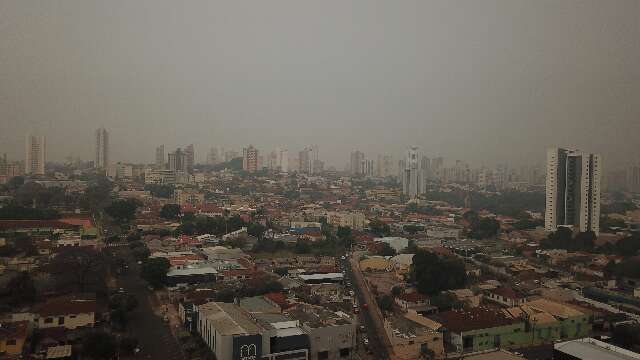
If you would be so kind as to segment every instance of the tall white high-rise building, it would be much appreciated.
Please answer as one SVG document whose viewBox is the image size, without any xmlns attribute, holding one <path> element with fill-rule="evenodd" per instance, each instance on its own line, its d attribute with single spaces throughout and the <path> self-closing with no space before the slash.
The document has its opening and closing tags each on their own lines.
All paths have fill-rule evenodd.
<svg viewBox="0 0 640 360">
<path fill-rule="evenodd" d="M 351 175 L 360 175 L 364 174 L 364 168 L 365 156 L 363 152 L 356 150 L 351 152 L 350 157 L 350 171 Z"/>
<path fill-rule="evenodd" d="M 166 164 L 165 149 L 164 145 L 159 145 L 161 146 L 156 147 L 155 164 L 158 169 L 164 169 Z"/>
<path fill-rule="evenodd" d="M 552 148 L 547 151 L 546 201 L 545 222 L 545 229 L 550 232 L 556 231 L 559 226 L 568 226 L 581 232 L 592 231 L 597 235 L 599 231 L 600 203 L 600 185 L 602 162 L 600 155 L 586 153 L 576 150 L 557 148 Z"/>
<path fill-rule="evenodd" d="M 96 130 L 95 134 L 96 138 L 96 143 L 95 158 L 94 167 L 100 169 L 106 169 L 109 165 L 109 135 L 105 128 L 101 128 Z"/>
<path fill-rule="evenodd" d="M 420 159 L 418 147 L 415 146 L 408 149 L 405 160 L 402 180 L 403 188 L 403 194 L 411 198 L 415 198 L 423 192 L 422 180 L 420 165 Z"/>
<path fill-rule="evenodd" d="M 278 154 L 278 161 L 279 167 L 281 172 L 286 173 L 289 171 L 289 162 L 288 151 L 289 150 L 285 149 L 284 150 L 280 150 Z"/>
<path fill-rule="evenodd" d="M 44 136 L 37 136 L 27 135 L 25 145 L 25 174 L 41 175 L 45 175 L 46 149 L 46 141 Z"/>
<path fill-rule="evenodd" d="M 259 154 L 257 149 L 253 145 L 249 145 L 249 147 L 243 149 L 243 170 L 249 172 L 254 172 L 258 171 L 258 160 Z"/>
<path fill-rule="evenodd" d="M 193 171 L 194 166 L 195 162 L 195 153 L 194 146 L 195 145 L 191 144 L 186 147 L 184 151 L 185 157 L 185 167 L 187 172 L 191 174 Z"/>
<path fill-rule="evenodd" d="M 187 172 L 187 155 L 182 149 L 178 148 L 175 151 L 168 154 L 168 164 L 169 170 L 176 171 Z"/>
</svg>

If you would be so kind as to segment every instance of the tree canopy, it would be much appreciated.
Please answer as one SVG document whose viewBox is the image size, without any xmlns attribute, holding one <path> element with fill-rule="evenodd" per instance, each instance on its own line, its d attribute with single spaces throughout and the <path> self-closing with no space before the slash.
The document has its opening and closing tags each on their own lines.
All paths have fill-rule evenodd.
<svg viewBox="0 0 640 360">
<path fill-rule="evenodd" d="M 170 198 L 173 196 L 174 188 L 176 188 L 172 185 L 150 184 L 148 184 L 143 188 L 151 193 L 153 197 L 164 198 Z"/>
<path fill-rule="evenodd" d="M 589 251 L 593 250 L 596 238 L 595 233 L 591 232 L 592 231 L 577 233 L 574 238 L 572 230 L 565 227 L 559 227 L 556 231 L 549 234 L 547 238 L 541 240 L 540 244 L 543 249 L 564 249 L 570 251 Z"/>
<path fill-rule="evenodd" d="M 96 290 L 104 285 L 106 275 L 103 255 L 92 248 L 88 247 L 64 247 L 58 252 L 49 265 L 51 274 L 58 280 L 58 284 L 60 288 L 68 288 L 80 292 L 85 292 L 91 289 Z"/>
<path fill-rule="evenodd" d="M 117 342 L 114 336 L 105 332 L 99 331 L 97 332 L 91 332 L 84 337 L 82 343 L 82 352 L 83 356 L 92 359 L 111 359 L 116 355 L 117 347 Z"/>
<path fill-rule="evenodd" d="M 125 200 L 118 200 L 114 202 L 109 206 L 105 208 L 105 212 L 110 216 L 119 221 L 128 222 L 134 219 L 136 210 L 139 204 L 136 200 L 130 199 Z"/>
<path fill-rule="evenodd" d="M 500 223 L 496 220 L 492 218 L 480 218 L 475 211 L 469 211 L 463 214 L 463 218 L 470 223 L 469 229 L 468 229 L 470 237 L 481 240 L 496 237 L 500 229 Z"/>
<path fill-rule="evenodd" d="M 166 275 L 170 267 L 170 264 L 168 260 L 164 258 L 148 258 L 143 265 L 141 270 L 141 274 L 142 278 L 154 288 L 161 288 L 166 282 Z"/>
<path fill-rule="evenodd" d="M 369 227 L 374 234 L 378 236 L 389 236 L 391 232 L 390 226 L 387 224 L 377 219 L 375 219 L 371 221 L 370 220 Z"/>
<path fill-rule="evenodd" d="M 57 211 L 50 209 L 46 209 L 27 207 L 22 206 L 15 203 L 11 203 L 3 207 L 0 207 L 0 220 L 45 220 L 56 219 L 60 217 Z"/>
<path fill-rule="evenodd" d="M 180 216 L 181 212 L 181 208 L 179 204 L 165 204 L 161 209 L 160 213 L 160 217 L 164 218 L 165 219 L 176 219 Z"/>
<path fill-rule="evenodd" d="M 441 257 L 435 254 L 420 249 L 413 258 L 413 263 L 411 269 L 411 279 L 416 283 L 418 291 L 423 294 L 432 296 L 446 290 L 457 289 L 463 287 L 467 281 L 467 277 L 464 263 L 455 258 Z"/>
<path fill-rule="evenodd" d="M 396 254 L 396 250 L 389 245 L 388 243 L 382 242 L 377 250 L 376 252 L 375 250 L 376 255 L 383 256 L 395 256 Z"/>
</svg>

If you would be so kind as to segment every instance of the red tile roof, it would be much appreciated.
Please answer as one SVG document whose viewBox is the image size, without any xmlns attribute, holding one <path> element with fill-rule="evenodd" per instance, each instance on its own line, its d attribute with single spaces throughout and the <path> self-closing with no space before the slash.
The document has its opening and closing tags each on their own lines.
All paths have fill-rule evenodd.
<svg viewBox="0 0 640 360">
<path fill-rule="evenodd" d="M 0 220 L 0 230 L 13 229 L 22 229 L 43 228 L 66 229 L 71 229 L 74 227 L 73 225 L 56 220 Z"/>
<path fill-rule="evenodd" d="M 407 302 L 416 303 L 427 301 L 428 297 L 419 293 L 415 292 L 412 293 L 409 293 L 401 294 L 398 298 Z"/>
<path fill-rule="evenodd" d="M 508 287 L 499 287 L 495 289 L 490 291 L 490 292 L 508 299 L 517 299 L 521 298 L 512 288 Z"/>
<path fill-rule="evenodd" d="M 19 339 L 26 338 L 27 336 L 28 325 L 28 321 L 18 321 L 20 322 L 4 323 L 0 324 L 0 340 Z"/>
<path fill-rule="evenodd" d="M 44 303 L 37 305 L 34 309 L 34 313 L 38 314 L 43 317 L 62 315 L 76 314 L 97 312 L 97 305 L 95 300 L 85 300 L 75 299 L 68 297 L 58 297 L 60 298 L 51 299 Z"/>
<path fill-rule="evenodd" d="M 85 229 L 89 229 L 94 227 L 93 223 L 92 223 L 91 219 L 87 218 L 63 218 L 59 220 L 61 222 L 75 226 L 81 226 Z"/>
<path fill-rule="evenodd" d="M 466 310 L 454 310 L 440 313 L 428 317 L 440 323 L 447 329 L 455 333 L 459 333 L 469 331 L 485 329 L 515 324 L 519 322 L 517 319 L 509 318 L 501 311 L 483 307 L 479 307 Z"/>
</svg>

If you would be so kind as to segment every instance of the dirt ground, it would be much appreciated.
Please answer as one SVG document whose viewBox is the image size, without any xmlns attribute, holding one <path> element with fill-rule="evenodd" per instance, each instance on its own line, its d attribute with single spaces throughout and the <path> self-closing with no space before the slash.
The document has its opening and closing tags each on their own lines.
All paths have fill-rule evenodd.
<svg viewBox="0 0 640 360">
<path fill-rule="evenodd" d="M 395 278 L 393 273 L 389 272 L 384 273 L 366 273 L 364 274 L 371 287 L 377 289 L 378 294 L 391 294 L 391 289 L 400 282 Z"/>
</svg>

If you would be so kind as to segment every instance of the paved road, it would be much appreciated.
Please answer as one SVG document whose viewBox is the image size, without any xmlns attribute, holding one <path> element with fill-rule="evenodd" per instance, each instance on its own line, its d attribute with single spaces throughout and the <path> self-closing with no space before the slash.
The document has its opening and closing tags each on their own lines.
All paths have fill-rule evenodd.
<svg viewBox="0 0 640 360">
<path fill-rule="evenodd" d="M 130 255 L 128 247 L 120 248 L 118 253 L 123 255 L 127 260 L 129 264 L 129 270 L 117 278 L 117 286 L 122 288 L 128 293 L 135 296 L 138 299 L 139 305 L 131 314 L 127 332 L 138 339 L 141 351 L 136 357 L 143 359 L 152 359 L 183 360 L 184 358 L 179 345 L 165 322 L 153 312 L 152 303 L 154 296 L 145 283 L 139 276 L 139 267 Z"/>
<path fill-rule="evenodd" d="M 388 359 L 387 349 L 382 340 L 379 333 L 376 330 L 375 324 L 371 314 L 372 309 L 369 310 L 360 308 L 359 319 L 360 317 L 360 324 L 365 326 L 365 331 L 369 340 L 369 344 L 368 347 L 374 359 Z M 354 291 L 360 307 L 364 304 L 369 302 L 365 294 L 366 289 L 361 288 L 364 285 L 359 282 L 357 276 L 353 271 L 352 266 L 357 266 L 355 262 L 347 260 L 346 263 L 346 271 L 352 283 L 352 287 Z"/>
</svg>

